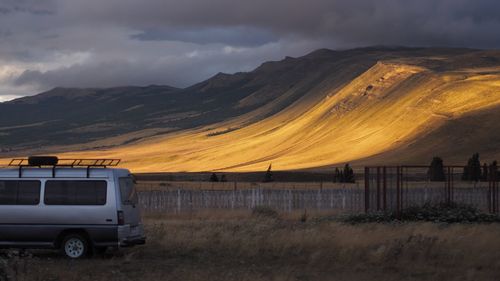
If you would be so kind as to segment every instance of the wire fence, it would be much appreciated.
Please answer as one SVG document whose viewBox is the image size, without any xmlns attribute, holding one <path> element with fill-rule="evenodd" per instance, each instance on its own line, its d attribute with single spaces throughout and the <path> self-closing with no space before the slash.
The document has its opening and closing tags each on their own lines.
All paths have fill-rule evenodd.
<svg viewBox="0 0 500 281">
<path fill-rule="evenodd" d="M 139 201 L 140 205 L 145 211 L 179 213 L 190 211 L 197 211 L 205 209 L 251 209 L 257 206 L 267 206 L 285 212 L 291 212 L 295 210 L 336 210 L 342 212 L 359 212 L 363 211 L 364 205 L 364 189 L 355 186 L 348 188 L 308 190 L 278 189 L 267 189 L 261 188 L 233 190 L 192 190 L 184 189 L 157 191 L 143 191 L 139 192 Z"/>
<path fill-rule="evenodd" d="M 354 213 L 360 212 L 393 211 L 400 212 L 403 208 L 422 205 L 426 203 L 460 203 L 473 206 L 484 211 L 495 213 L 499 211 L 498 172 L 496 166 L 491 168 L 490 176 L 482 180 L 474 181 L 463 180 L 463 167 L 455 166 L 443 167 L 442 179 L 438 181 L 432 180 L 428 174 L 429 166 L 381 166 L 379 167 L 366 167 L 364 173 L 364 179 L 352 184 L 327 182 L 273 182 L 269 183 L 233 182 L 139 182 L 138 186 L 140 203 L 143 209 L 147 211 L 180 213 L 188 211 L 197 211 L 205 209 L 251 209 L 257 206 L 266 206 L 285 212 L 291 212 L 297 210 L 306 210 L 330 211 Z"/>
<path fill-rule="evenodd" d="M 140 181 L 136 184 L 139 191 L 164 191 L 169 190 L 169 191 L 181 189 L 182 190 L 210 190 L 214 191 L 221 190 L 241 190 L 262 189 L 295 190 L 320 190 L 329 189 L 358 188 L 363 188 L 363 180 L 353 184 L 347 183 L 321 182 L 271 182 L 267 183 L 259 182 L 219 182 L 197 181 Z"/>
</svg>

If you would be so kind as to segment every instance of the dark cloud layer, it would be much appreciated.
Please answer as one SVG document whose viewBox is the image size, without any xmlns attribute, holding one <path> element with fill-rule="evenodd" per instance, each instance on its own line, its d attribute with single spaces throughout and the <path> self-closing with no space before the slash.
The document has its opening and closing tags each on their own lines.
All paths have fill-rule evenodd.
<svg viewBox="0 0 500 281">
<path fill-rule="evenodd" d="M 103 87 L 121 85 L 170 84 L 176 86 L 186 86 L 219 72 L 231 72 L 251 69 L 266 60 L 279 59 L 287 55 L 298 56 L 317 48 L 344 48 L 373 45 L 446 46 L 455 47 L 500 48 L 500 2 L 496 0 L 344 0 L 261 0 L 245 1 L 223 0 L 48 0 L 1 0 L 0 5 L 0 96 L 33 94 L 56 86 L 77 87 Z"/>
<path fill-rule="evenodd" d="M 268 31 L 255 28 L 238 26 L 234 27 L 211 27 L 207 28 L 203 27 L 189 29 L 183 28 L 168 27 L 158 28 L 149 28 L 131 36 L 132 39 L 136 39 L 144 41 L 176 41 L 200 44 L 214 44 L 218 43 L 233 46 L 258 46 L 277 41 L 279 39 Z"/>
</svg>

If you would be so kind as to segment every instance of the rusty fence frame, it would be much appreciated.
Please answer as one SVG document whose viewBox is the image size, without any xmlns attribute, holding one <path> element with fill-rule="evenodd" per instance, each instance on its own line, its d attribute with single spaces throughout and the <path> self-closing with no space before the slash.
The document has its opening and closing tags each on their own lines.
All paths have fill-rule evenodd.
<svg viewBox="0 0 500 281">
<path fill-rule="evenodd" d="M 371 174 L 376 176 L 374 189 L 376 193 L 375 208 L 376 211 L 387 211 L 387 182 L 388 169 L 395 169 L 396 173 L 396 215 L 400 214 L 403 208 L 403 186 L 406 181 L 404 176 L 408 174 L 408 169 L 429 169 L 431 166 L 417 165 L 403 165 L 399 166 L 366 166 L 364 169 L 364 190 L 365 194 L 364 199 L 364 209 L 366 214 L 372 209 L 370 205 L 371 189 Z M 499 213 L 498 186 L 499 188 L 498 167 L 490 164 L 488 171 L 488 193 L 487 197 L 488 209 L 489 213 Z M 454 176 L 457 169 L 464 169 L 466 166 L 444 166 L 445 176 L 444 186 L 445 194 L 443 203 L 450 203 L 454 202 L 455 186 L 455 181 Z"/>
</svg>

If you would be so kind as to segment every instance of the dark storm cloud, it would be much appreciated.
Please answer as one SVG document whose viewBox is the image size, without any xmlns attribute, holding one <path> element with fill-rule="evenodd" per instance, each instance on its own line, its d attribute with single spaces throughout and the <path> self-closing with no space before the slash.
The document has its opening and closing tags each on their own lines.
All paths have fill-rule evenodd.
<svg viewBox="0 0 500 281">
<path fill-rule="evenodd" d="M 163 26 L 171 28 L 187 28 L 228 27 L 241 26 L 254 27 L 284 35 L 293 34 L 312 39 L 324 38 L 333 39 L 347 46 L 362 44 L 413 44 L 434 45 L 439 44 L 450 45 L 465 45 L 477 47 L 494 47 L 500 45 L 500 38 L 495 35 L 500 21 L 500 2 L 496 0 L 360 0 L 341 1 L 329 0 L 282 0 L 266 1 L 262 0 L 246 1 L 222 0 L 194 0 L 174 1 L 154 0 L 148 1 L 148 5 L 142 5 L 133 1 L 127 1 L 128 5 L 120 5 L 121 0 L 110 0 L 105 2 L 117 12 L 108 19 L 120 24 L 132 26 L 139 29 Z M 105 12 L 88 13 L 96 20 L 100 20 Z"/>
<path fill-rule="evenodd" d="M 266 60 L 302 55 L 316 48 L 344 48 L 372 45 L 445 46 L 455 47 L 500 48 L 500 38 L 497 34 L 500 29 L 500 0 L 344 0 L 260 0 L 246 1 L 224 0 L 54 0 L 1 0 L 0 6 L 0 95 L 25 94 L 27 89 L 46 89 L 57 86 L 99 87 L 119 85 L 170 84 L 177 86 L 186 86 L 221 71 L 226 72 L 249 70 Z"/>
<path fill-rule="evenodd" d="M 0 3 L 0 15 L 2 14 L 7 15 L 5 14 L 20 13 L 27 13 L 35 15 L 40 15 L 55 14 L 55 2 L 50 0 L 41 1 L 33 0 L 3 0 Z"/>
<path fill-rule="evenodd" d="M 234 46 L 257 46 L 276 41 L 279 39 L 268 31 L 253 28 L 237 26 L 237 27 L 217 27 L 189 29 L 167 28 L 154 28 L 148 29 L 140 33 L 132 35 L 131 38 L 146 41 L 177 41 L 201 44 L 219 43 Z"/>
</svg>

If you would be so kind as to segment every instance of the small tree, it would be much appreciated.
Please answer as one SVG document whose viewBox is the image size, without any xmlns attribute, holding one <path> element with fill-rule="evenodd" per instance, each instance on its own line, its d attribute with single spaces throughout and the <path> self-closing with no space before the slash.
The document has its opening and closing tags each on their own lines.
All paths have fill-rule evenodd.
<svg viewBox="0 0 500 281">
<path fill-rule="evenodd" d="M 464 181 L 468 181 L 470 177 L 469 167 L 470 166 L 466 165 L 463 170 L 462 179 Z"/>
<path fill-rule="evenodd" d="M 274 181 L 273 177 L 272 168 L 272 164 L 270 164 L 265 174 L 263 182 L 272 182 Z"/>
<path fill-rule="evenodd" d="M 219 180 L 218 176 L 214 173 L 211 174 L 213 175 L 211 175 L 209 180 L 212 182 L 219 182 Z"/>
<path fill-rule="evenodd" d="M 484 181 L 484 182 L 489 180 L 489 169 L 490 169 L 488 165 L 486 164 L 488 163 L 484 163 L 483 166 L 481 180 Z"/>
<path fill-rule="evenodd" d="M 498 164 L 496 160 L 494 161 L 493 161 L 491 165 L 491 171 L 493 176 L 496 171 L 496 179 L 497 181 L 500 180 L 500 171 L 498 171 Z M 495 179 L 494 175 L 492 178 Z"/>
<path fill-rule="evenodd" d="M 476 153 L 470 158 L 469 159 L 466 167 L 464 167 L 464 172 L 462 176 L 463 181 L 464 180 L 471 181 L 479 181 L 481 178 L 481 166 L 478 153 Z"/>
<path fill-rule="evenodd" d="M 224 174 L 222 174 L 220 178 L 220 182 L 227 182 L 226 175 Z"/>
<path fill-rule="evenodd" d="M 342 170 L 341 170 L 337 168 L 335 169 L 333 181 L 335 182 L 346 183 L 355 183 L 355 177 L 353 169 L 352 169 L 348 163 L 347 163 Z"/>
<path fill-rule="evenodd" d="M 428 172 L 427 172 L 429 180 L 437 182 L 441 181 L 445 181 L 445 177 L 443 161 L 440 157 L 434 157 L 430 165 Z"/>
<path fill-rule="evenodd" d="M 477 153 L 474 155 L 473 156 L 471 169 L 472 171 L 472 176 L 471 180 L 478 182 L 481 178 L 481 164 L 479 158 L 479 154 Z"/>
<path fill-rule="evenodd" d="M 334 183 L 341 182 L 340 179 L 340 171 L 336 166 L 335 170 L 333 180 Z"/>
<path fill-rule="evenodd" d="M 355 183 L 355 177 L 353 169 L 352 169 L 348 163 L 346 165 L 345 163 L 343 174 L 343 182 L 348 183 Z"/>
</svg>

